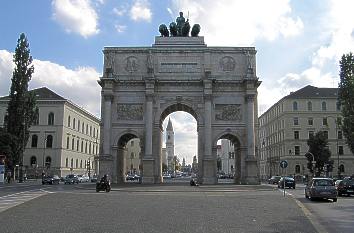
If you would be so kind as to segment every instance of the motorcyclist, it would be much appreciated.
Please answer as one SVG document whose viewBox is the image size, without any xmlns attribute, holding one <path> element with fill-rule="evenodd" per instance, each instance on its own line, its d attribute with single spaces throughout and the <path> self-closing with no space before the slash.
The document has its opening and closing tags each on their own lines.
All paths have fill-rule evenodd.
<svg viewBox="0 0 354 233">
<path fill-rule="evenodd" d="M 101 183 L 107 184 L 109 180 L 108 181 L 108 176 L 106 173 L 101 179 Z"/>
</svg>

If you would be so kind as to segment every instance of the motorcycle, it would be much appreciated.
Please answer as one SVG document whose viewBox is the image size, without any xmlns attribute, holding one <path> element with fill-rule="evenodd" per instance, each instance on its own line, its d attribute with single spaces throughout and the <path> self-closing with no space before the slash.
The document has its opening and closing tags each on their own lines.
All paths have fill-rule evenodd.
<svg viewBox="0 0 354 233">
<path fill-rule="evenodd" d="M 96 192 L 103 191 L 110 192 L 111 190 L 111 182 L 109 181 L 100 181 L 96 183 Z"/>
</svg>

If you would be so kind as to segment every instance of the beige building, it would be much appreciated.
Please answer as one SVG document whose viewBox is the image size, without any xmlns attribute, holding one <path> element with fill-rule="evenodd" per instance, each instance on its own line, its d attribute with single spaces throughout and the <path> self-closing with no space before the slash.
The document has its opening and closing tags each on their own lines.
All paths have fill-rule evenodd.
<svg viewBox="0 0 354 233">
<path fill-rule="evenodd" d="M 98 173 L 98 158 L 100 138 L 99 128 L 100 120 L 82 108 L 62 97 L 45 87 L 32 90 L 36 95 L 39 112 L 38 119 L 30 129 L 30 136 L 24 152 L 23 163 L 28 177 L 39 176 L 44 172 L 48 174 L 55 174 L 62 176 L 72 173 L 79 174 L 91 174 Z M 4 119 L 7 109 L 8 97 L 2 97 L 0 100 L 0 126 L 4 126 Z"/>
<path fill-rule="evenodd" d="M 328 136 L 329 146 L 331 153 L 331 160 L 334 160 L 333 172 L 328 175 L 337 176 L 339 171 L 341 175 L 349 175 L 354 173 L 354 158 L 344 140 L 342 132 L 336 123 L 341 121 L 341 112 L 337 100 L 337 88 L 319 88 L 311 86 L 307 86 L 297 91 L 290 93 L 275 104 L 259 117 L 259 137 L 260 175 L 262 179 L 266 179 L 273 175 L 296 175 L 300 176 L 310 174 L 307 168 L 307 160 L 305 155 L 308 150 L 307 141 L 310 135 L 322 131 L 327 132 Z M 278 163 L 285 159 L 288 163 L 288 167 L 282 170 Z"/>
<path fill-rule="evenodd" d="M 126 169 L 127 173 L 134 174 L 139 174 L 140 176 L 141 164 L 141 153 L 140 139 L 135 138 L 133 139 L 132 139 L 127 143 L 126 148 L 127 151 L 125 159 Z"/>
</svg>

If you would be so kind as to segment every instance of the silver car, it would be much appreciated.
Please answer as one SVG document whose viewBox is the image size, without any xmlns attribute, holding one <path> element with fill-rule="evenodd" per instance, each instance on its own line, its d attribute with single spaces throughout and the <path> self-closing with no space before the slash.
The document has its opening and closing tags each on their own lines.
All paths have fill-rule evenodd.
<svg viewBox="0 0 354 233">
<path fill-rule="evenodd" d="M 326 199 L 331 199 L 334 201 L 332 202 L 337 202 L 337 191 L 334 185 L 334 183 L 332 179 L 328 178 L 323 178 L 317 177 L 319 178 L 313 178 L 307 185 L 305 189 L 305 197 L 310 199 L 313 200 L 317 198 Z"/>
</svg>

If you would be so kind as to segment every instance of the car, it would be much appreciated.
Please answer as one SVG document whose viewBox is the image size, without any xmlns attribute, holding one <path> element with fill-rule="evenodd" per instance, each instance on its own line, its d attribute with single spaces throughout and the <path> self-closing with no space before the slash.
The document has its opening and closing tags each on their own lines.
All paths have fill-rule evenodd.
<svg viewBox="0 0 354 233">
<path fill-rule="evenodd" d="M 268 184 L 278 184 L 278 183 L 281 178 L 281 176 L 273 176 L 269 179 L 268 180 Z"/>
<path fill-rule="evenodd" d="M 59 184 L 60 179 L 58 175 L 54 175 L 52 176 L 51 175 L 43 177 L 42 182 L 43 186 L 45 184 L 51 184 L 51 185 L 55 184 Z"/>
<path fill-rule="evenodd" d="M 286 187 L 295 189 L 296 183 L 294 179 L 290 177 L 281 177 L 281 178 L 278 183 L 278 188 L 284 188 L 284 182 L 285 184 L 285 189 Z"/>
<path fill-rule="evenodd" d="M 342 196 L 344 194 L 348 196 L 353 195 L 354 195 L 354 179 L 348 178 L 342 180 L 337 183 L 336 187 L 338 194 L 338 196 Z"/>
<path fill-rule="evenodd" d="M 168 173 L 164 174 L 163 175 L 163 179 L 171 179 L 171 177 L 172 179 L 171 174 L 166 174 Z"/>
<path fill-rule="evenodd" d="M 71 175 L 67 175 L 64 182 L 66 184 L 76 184 L 74 183 L 78 184 L 79 182 L 78 176 L 73 174 L 69 174 Z"/>
<path fill-rule="evenodd" d="M 98 178 L 98 176 L 97 175 L 93 175 L 91 178 L 91 182 L 97 182 Z"/>
<path fill-rule="evenodd" d="M 322 199 L 331 199 L 334 201 L 332 202 L 337 202 L 337 191 L 334 184 L 333 179 L 330 178 L 316 177 L 311 180 L 308 183 L 305 189 L 305 198 L 312 200 L 319 198 Z"/>
<path fill-rule="evenodd" d="M 86 175 L 78 175 L 79 182 L 88 182 L 89 181 L 89 177 Z"/>
</svg>

